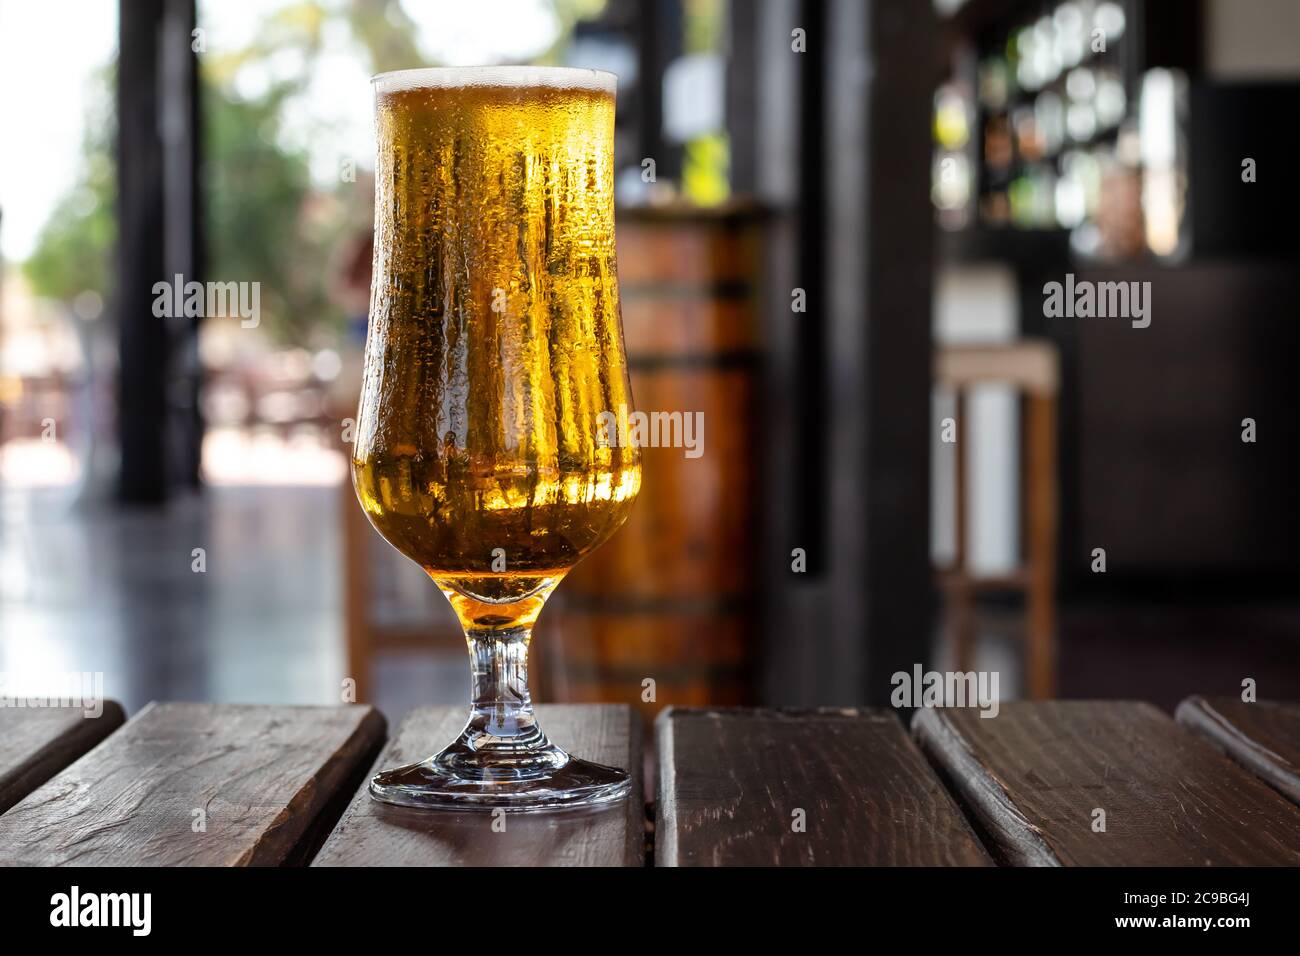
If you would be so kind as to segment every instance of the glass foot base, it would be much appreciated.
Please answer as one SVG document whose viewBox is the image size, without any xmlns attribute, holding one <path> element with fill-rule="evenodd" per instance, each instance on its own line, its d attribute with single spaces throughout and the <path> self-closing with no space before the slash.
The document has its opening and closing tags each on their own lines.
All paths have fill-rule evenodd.
<svg viewBox="0 0 1300 956">
<path fill-rule="evenodd" d="M 619 801 L 629 794 L 632 780 L 626 771 L 574 758 L 553 745 L 529 751 L 525 759 L 474 753 L 454 744 L 441 753 L 418 763 L 377 773 L 370 781 L 369 790 L 374 799 L 397 806 L 449 810 L 503 810 L 517 812 L 587 807 Z"/>
</svg>

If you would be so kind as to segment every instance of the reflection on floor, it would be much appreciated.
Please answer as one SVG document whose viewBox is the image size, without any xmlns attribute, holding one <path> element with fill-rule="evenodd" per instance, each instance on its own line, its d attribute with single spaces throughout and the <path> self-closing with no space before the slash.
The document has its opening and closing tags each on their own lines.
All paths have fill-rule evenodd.
<svg viewBox="0 0 1300 956">
<path fill-rule="evenodd" d="M 122 702 L 132 714 L 151 699 L 313 704 L 338 702 L 345 673 L 336 488 L 320 487 L 213 488 L 159 510 L 72 504 L 63 489 L 12 490 L 0 496 L 0 671 L 4 694 L 43 693 L 51 681 L 70 672 L 103 672 L 104 694 Z M 376 702 L 394 720 L 416 705 L 465 702 L 467 661 L 429 657 L 380 666 Z"/>
<path fill-rule="evenodd" d="M 1240 695 L 1243 679 L 1254 679 L 1259 699 L 1300 700 L 1300 605 L 1251 603 L 1174 606 L 1167 604 L 1102 604 L 1061 608 L 1058 691 L 1061 698 L 1146 700 L 1171 713 L 1180 700 L 1192 694 Z M 1023 696 L 1022 658 L 1023 612 L 1013 607 L 984 606 L 976 611 L 975 670 L 998 670 L 1000 698 L 1015 699 Z M 952 657 L 941 615 L 935 647 L 936 670 L 952 668 Z"/>
<path fill-rule="evenodd" d="M 1063 621 L 1061 695 L 1069 697 L 1104 697 L 1148 700 L 1170 711 L 1188 694 L 1241 695 L 1244 679 L 1254 679 L 1258 699 L 1300 701 L 1300 608 L 1293 604 L 1196 604 L 1194 594 L 1185 606 L 1119 605 L 1085 606 L 1072 609 Z"/>
<path fill-rule="evenodd" d="M 63 489 L 45 488 L 0 492 L 0 694 L 46 693 L 51 679 L 68 673 L 103 672 L 105 693 L 135 712 L 151 699 L 304 704 L 337 703 L 345 675 L 337 487 L 216 487 L 158 511 L 72 505 Z M 1167 605 L 1066 608 L 1061 611 L 1061 696 L 1146 699 L 1168 710 L 1189 693 L 1234 694 L 1246 677 L 1256 679 L 1260 698 L 1300 700 L 1300 606 L 1172 607 Z M 375 667 L 375 701 L 394 724 L 413 706 L 466 703 L 468 668 L 463 654 L 388 656 Z M 1002 699 L 1020 697 L 1019 611 L 985 607 L 979 614 L 976 668 L 999 670 Z M 941 648 L 933 666 L 941 670 L 951 666 Z M 204 571 L 195 571 L 201 547 Z"/>
</svg>

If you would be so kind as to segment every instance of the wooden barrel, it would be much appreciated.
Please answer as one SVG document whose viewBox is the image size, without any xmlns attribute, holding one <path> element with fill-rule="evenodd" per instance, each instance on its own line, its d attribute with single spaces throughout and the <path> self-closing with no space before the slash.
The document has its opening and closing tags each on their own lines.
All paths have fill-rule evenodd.
<svg viewBox="0 0 1300 956">
<path fill-rule="evenodd" d="M 756 280 L 760 269 L 760 215 L 754 207 L 738 205 L 714 210 L 657 210 L 620 213 L 617 229 L 622 312 L 635 406 L 641 412 L 703 413 L 702 454 L 688 458 L 683 447 L 642 447 L 643 481 L 639 499 L 625 527 L 573 571 L 560 586 L 536 646 L 544 662 L 544 695 L 554 700 L 633 703 L 648 721 L 665 705 L 721 705 L 749 703 L 758 644 L 752 614 L 755 587 L 758 347 Z M 644 701 L 646 679 L 654 681 L 654 701 Z"/>
</svg>

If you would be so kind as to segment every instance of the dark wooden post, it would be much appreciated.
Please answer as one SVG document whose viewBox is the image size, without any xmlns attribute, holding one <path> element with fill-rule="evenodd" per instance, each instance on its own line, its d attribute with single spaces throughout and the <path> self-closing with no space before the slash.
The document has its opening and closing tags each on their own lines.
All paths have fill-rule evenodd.
<svg viewBox="0 0 1300 956">
<path fill-rule="evenodd" d="M 119 0 L 120 50 L 118 65 L 118 263 L 116 311 L 119 328 L 119 430 L 121 457 L 118 493 L 123 502 L 162 503 L 172 480 L 197 481 L 197 319 L 155 317 L 153 285 L 181 273 L 186 281 L 199 278 L 196 170 L 196 68 L 189 40 L 195 17 L 193 0 Z"/>
<path fill-rule="evenodd" d="M 933 213 L 929 199 L 932 98 L 937 79 L 937 27 L 931 4 L 902 0 L 831 0 L 827 17 L 826 147 L 828 347 L 831 474 L 830 582 L 833 620 L 826 652 L 847 687 L 872 704 L 888 703 L 891 676 L 929 658 L 932 585 L 930 558 L 931 322 Z"/>
<path fill-rule="evenodd" d="M 734 192 L 757 198 L 767 209 L 764 268 L 756 280 L 761 301 L 763 356 L 758 414 L 761 425 L 761 524 L 756 547 L 761 583 L 759 597 L 763 652 L 759 693 L 766 703 L 811 705 L 828 699 L 822 681 L 829 666 L 809 632 L 821 633 L 826 623 L 825 487 L 825 419 L 815 411 L 823 406 L 824 377 L 814 371 L 823 361 L 824 286 L 821 277 L 823 204 L 820 200 L 822 125 L 821 97 L 824 47 L 816 43 L 800 54 L 793 50 L 793 30 L 821 38 L 821 0 L 755 0 L 729 7 L 728 122 Z M 792 570 L 792 551 L 802 549 L 808 565 L 802 573 Z M 792 289 L 805 290 L 805 311 L 792 311 Z"/>
<path fill-rule="evenodd" d="M 198 59 L 193 47 L 193 32 L 197 25 L 195 0 L 169 0 L 161 30 L 162 54 L 159 61 L 163 87 L 167 92 L 163 128 L 163 149 L 167 227 L 164 263 L 168 275 L 179 273 L 202 282 L 205 275 L 199 175 L 200 135 L 200 109 Z M 172 355 L 169 364 L 169 389 L 168 452 L 172 476 L 177 484 L 189 487 L 199 486 L 203 422 L 199 401 L 202 370 L 198 352 L 199 317 L 177 318 L 171 324 Z"/>
<path fill-rule="evenodd" d="M 938 75 L 938 28 L 930 4 L 904 0 L 763 0 L 753 5 L 754 24 L 732 23 L 733 84 L 752 76 L 758 95 L 732 94 L 733 108 L 752 101 L 757 115 L 732 118 L 733 148 L 747 152 L 735 165 L 745 183 L 779 210 L 772 237 L 778 259 L 767 272 L 770 333 L 768 381 L 769 507 L 766 531 L 768 649 L 763 696 L 777 704 L 887 703 L 892 673 L 928 662 L 932 591 L 929 542 L 931 304 L 933 215 L 929 200 L 931 102 Z M 791 314 L 791 288 L 806 290 L 807 313 Z M 792 572 L 791 548 L 807 549 L 807 572 Z M 792 30 L 803 29 L 807 52 L 792 51 Z"/>
<path fill-rule="evenodd" d="M 164 279 L 162 165 L 162 148 L 158 126 L 158 25 L 164 16 L 165 0 L 119 0 L 118 117 L 118 274 L 116 311 L 119 325 L 119 431 L 121 450 L 119 494 L 123 501 L 154 504 L 166 498 L 164 436 L 167 341 L 165 321 L 152 316 L 153 284 Z"/>
<path fill-rule="evenodd" d="M 682 170 L 682 148 L 668 142 L 663 135 L 663 106 L 662 79 L 667 66 L 682 53 L 682 13 L 680 0 L 640 0 L 638 10 L 639 67 L 637 80 L 639 111 L 638 146 L 642 157 L 655 158 L 657 177 L 667 181 L 679 182 Z"/>
</svg>

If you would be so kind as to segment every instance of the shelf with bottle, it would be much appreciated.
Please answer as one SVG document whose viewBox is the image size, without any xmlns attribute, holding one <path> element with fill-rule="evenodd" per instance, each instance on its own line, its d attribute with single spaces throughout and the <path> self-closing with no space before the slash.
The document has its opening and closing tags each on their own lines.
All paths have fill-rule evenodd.
<svg viewBox="0 0 1300 956">
<path fill-rule="evenodd" d="M 935 100 L 934 197 L 938 223 L 944 231 L 980 230 L 1073 231 L 1079 234 L 1079 252 L 1088 247 L 1104 202 L 1102 190 L 1110 171 L 1126 162 L 1122 145 L 1134 98 L 1125 78 L 1129 75 L 1125 10 L 1119 3 L 1071 0 L 1044 6 L 1039 16 L 1013 21 L 997 30 L 985 31 L 954 79 L 940 88 Z M 955 245 L 981 247 L 989 243 L 978 242 Z"/>
</svg>

